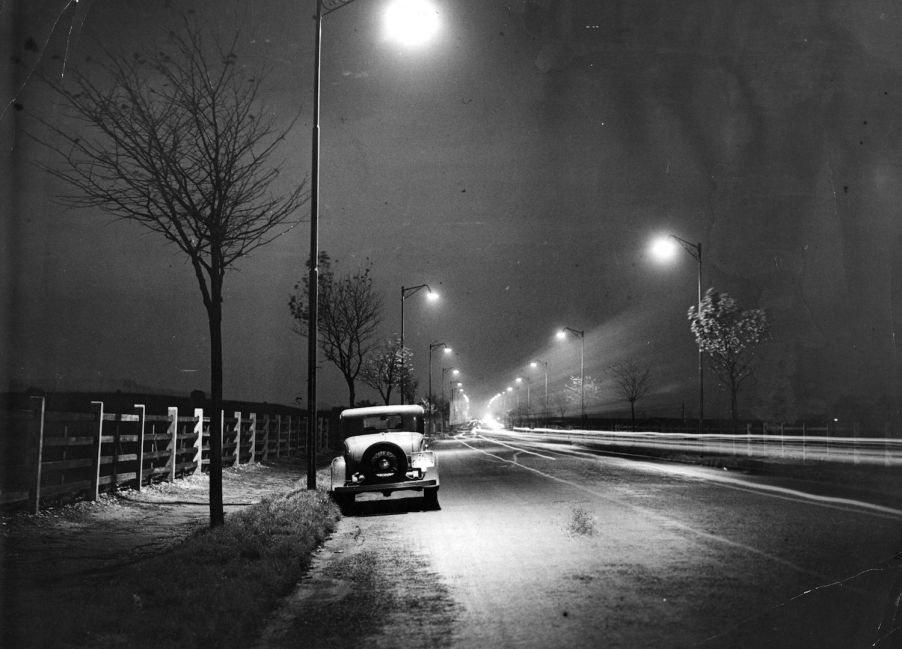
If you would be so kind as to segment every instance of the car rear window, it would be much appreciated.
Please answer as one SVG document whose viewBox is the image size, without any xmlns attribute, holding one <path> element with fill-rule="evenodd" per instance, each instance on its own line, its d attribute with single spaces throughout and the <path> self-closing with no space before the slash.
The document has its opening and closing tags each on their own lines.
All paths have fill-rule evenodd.
<svg viewBox="0 0 902 649">
<path fill-rule="evenodd" d="M 394 430 L 399 430 L 403 429 L 403 419 L 401 415 L 382 415 L 378 416 L 364 417 L 363 428 L 365 432 L 374 432 Z"/>
</svg>

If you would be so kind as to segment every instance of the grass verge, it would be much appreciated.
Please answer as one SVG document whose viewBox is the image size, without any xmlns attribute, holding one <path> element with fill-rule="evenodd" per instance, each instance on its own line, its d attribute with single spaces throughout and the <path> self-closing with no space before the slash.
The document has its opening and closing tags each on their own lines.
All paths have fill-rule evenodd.
<svg viewBox="0 0 902 649">
<path fill-rule="evenodd" d="M 55 591 L 44 609 L 55 611 L 52 619 L 28 627 L 12 646 L 57 648 L 84 647 L 140 649 L 146 647 L 223 648 L 252 646 L 266 619 L 279 600 L 290 592 L 309 566 L 312 553 L 334 528 L 340 514 L 323 487 L 313 492 L 301 489 L 272 497 L 227 516 L 224 527 L 200 530 L 168 552 L 120 569 L 113 574 L 93 576 L 73 588 Z"/>
</svg>

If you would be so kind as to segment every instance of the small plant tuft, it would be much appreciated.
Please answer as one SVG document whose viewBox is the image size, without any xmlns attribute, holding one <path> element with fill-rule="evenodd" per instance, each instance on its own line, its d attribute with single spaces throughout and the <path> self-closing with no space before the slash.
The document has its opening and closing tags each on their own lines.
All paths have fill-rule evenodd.
<svg viewBox="0 0 902 649">
<path fill-rule="evenodd" d="M 572 507 L 569 517 L 565 526 L 565 530 L 570 537 L 579 536 L 594 536 L 597 532 L 597 525 L 595 517 L 588 511 L 581 507 Z"/>
</svg>

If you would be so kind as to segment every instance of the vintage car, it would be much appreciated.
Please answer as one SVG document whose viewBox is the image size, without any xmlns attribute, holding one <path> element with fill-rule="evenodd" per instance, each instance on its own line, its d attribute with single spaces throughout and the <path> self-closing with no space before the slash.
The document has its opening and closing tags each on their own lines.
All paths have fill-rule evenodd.
<svg viewBox="0 0 902 649">
<path fill-rule="evenodd" d="M 345 409 L 340 416 L 340 433 L 344 443 L 344 453 L 331 462 L 331 492 L 336 502 L 345 509 L 353 505 L 356 494 L 374 492 L 387 496 L 396 491 L 407 490 L 423 491 L 426 508 L 437 509 L 439 481 L 436 453 L 426 450 L 426 438 L 424 434 L 424 409 L 417 405 L 395 405 Z"/>
</svg>

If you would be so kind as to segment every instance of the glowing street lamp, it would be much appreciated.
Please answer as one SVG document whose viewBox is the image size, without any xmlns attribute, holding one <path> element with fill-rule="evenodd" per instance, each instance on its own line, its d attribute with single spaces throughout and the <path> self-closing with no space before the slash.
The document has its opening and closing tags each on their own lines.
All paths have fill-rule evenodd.
<svg viewBox="0 0 902 649">
<path fill-rule="evenodd" d="M 407 298 L 412 295 L 425 288 L 427 291 L 427 299 L 430 301 L 436 301 L 439 296 L 426 283 L 411 287 L 407 287 L 401 286 L 401 327 L 400 336 L 401 358 L 401 372 L 400 376 L 401 380 L 401 404 L 404 405 L 406 396 L 405 391 L 405 386 L 406 380 L 404 362 L 404 304 Z"/>
<path fill-rule="evenodd" d="M 432 431 L 434 434 L 434 420 L 432 414 L 434 403 L 432 388 L 432 354 L 435 349 L 442 348 L 446 355 L 452 353 L 452 348 L 443 342 L 437 342 L 429 344 L 429 384 L 428 395 L 430 411 L 429 415 Z"/>
<path fill-rule="evenodd" d="M 449 371 L 454 377 L 459 376 L 460 372 L 459 368 L 453 367 L 447 367 L 449 368 L 442 367 L 442 371 L 441 388 L 442 392 L 441 397 L 443 405 L 445 403 L 444 392 L 445 376 Z M 444 415 L 441 418 L 441 432 L 444 433 L 445 432 L 444 425 Z M 449 417 L 450 415 L 450 408 L 449 410 Z"/>
<path fill-rule="evenodd" d="M 657 237 L 650 243 L 650 252 L 654 258 L 663 263 L 672 262 L 680 246 L 697 261 L 697 288 L 698 310 L 701 311 L 702 293 L 702 244 L 688 241 L 675 235 L 671 235 Z M 704 384 L 703 353 L 700 345 L 698 351 L 698 382 L 699 404 L 698 433 L 703 433 L 704 409 Z"/>
<path fill-rule="evenodd" d="M 307 395 L 308 411 L 306 435 L 307 469 L 307 490 L 316 490 L 316 442 L 317 420 L 316 411 L 317 389 L 316 363 L 317 359 L 318 297 L 318 257 L 320 166 L 320 129 L 322 34 L 323 17 L 354 1 L 352 0 L 316 0 L 315 27 L 314 62 L 312 144 L 311 153 L 309 261 L 308 283 L 307 380 Z M 427 0 L 400 0 L 391 6 L 386 25 L 402 22 L 406 27 L 397 31 L 389 31 L 389 36 L 410 44 L 419 44 L 436 33 L 438 26 L 436 10 L 422 9 L 429 4 Z M 401 20 L 401 16 L 408 15 L 402 9 L 416 13 L 420 18 Z M 422 38 L 411 38 L 412 33 L 419 33 Z"/>
<path fill-rule="evenodd" d="M 543 413 L 545 422 L 544 423 L 547 427 L 548 407 L 548 365 L 547 361 L 539 360 L 530 362 L 530 367 L 534 369 L 538 368 L 539 364 L 543 364 L 544 378 L 544 409 Z"/>
<path fill-rule="evenodd" d="M 526 383 L 526 409 L 527 425 L 529 425 L 530 415 L 530 386 L 531 382 L 529 378 L 516 377 L 515 381 L 519 384 Z"/>
<path fill-rule="evenodd" d="M 584 331 L 575 329 L 569 327 L 565 327 L 557 332 L 556 336 L 560 341 L 567 337 L 568 333 L 580 338 L 580 379 L 581 413 L 582 426 L 585 427 L 586 416 L 585 409 L 585 384 L 584 361 Z"/>
<path fill-rule="evenodd" d="M 430 41 L 440 29 L 440 23 L 437 10 L 429 3 L 423 0 L 396 0 L 387 8 L 384 18 L 384 28 L 386 36 L 391 40 L 413 47 L 420 46 Z"/>
</svg>

